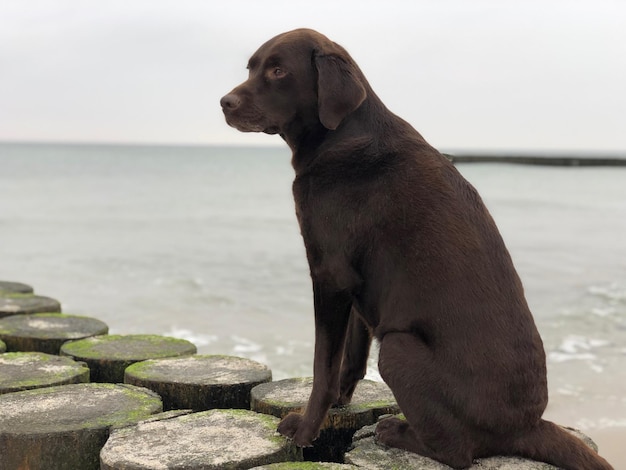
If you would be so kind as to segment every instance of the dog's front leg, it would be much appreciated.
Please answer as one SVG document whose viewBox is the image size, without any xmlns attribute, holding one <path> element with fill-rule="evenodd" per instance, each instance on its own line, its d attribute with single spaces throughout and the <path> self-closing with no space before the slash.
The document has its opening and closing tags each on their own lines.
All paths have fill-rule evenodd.
<svg viewBox="0 0 626 470">
<path fill-rule="evenodd" d="M 314 281 L 315 335 L 314 374 L 312 391 L 304 414 L 292 413 L 283 418 L 278 427 L 278 432 L 292 439 L 300 447 L 311 446 L 314 439 L 318 436 L 320 428 L 330 407 L 339 399 L 339 376 L 346 333 L 351 307 L 351 297 L 347 292 L 334 290 L 323 283 Z"/>
<path fill-rule="evenodd" d="M 372 340 L 372 336 L 371 331 L 359 315 L 353 306 L 350 316 L 350 321 L 347 332 L 340 375 L 340 395 L 336 405 L 346 405 L 350 403 L 352 396 L 359 381 L 364 378 L 366 372 L 369 353 Z"/>
</svg>

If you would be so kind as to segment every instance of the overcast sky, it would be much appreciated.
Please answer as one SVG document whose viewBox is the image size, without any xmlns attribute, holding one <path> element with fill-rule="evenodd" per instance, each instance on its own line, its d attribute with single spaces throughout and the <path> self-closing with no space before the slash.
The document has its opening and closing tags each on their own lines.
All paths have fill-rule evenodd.
<svg viewBox="0 0 626 470">
<path fill-rule="evenodd" d="M 626 0 L 409 0 L 405 1 L 331 0 L 304 1 L 254 0 L 0 0 L 0 140 L 73 141 L 204 144 L 281 144 L 277 136 L 241 134 L 225 125 L 219 105 L 219 98 L 246 78 L 246 60 L 262 42 L 281 32 L 300 27 L 315 28 L 348 49 L 388 107 L 414 125 L 433 144 L 442 149 L 571 150 L 626 151 Z"/>
</svg>

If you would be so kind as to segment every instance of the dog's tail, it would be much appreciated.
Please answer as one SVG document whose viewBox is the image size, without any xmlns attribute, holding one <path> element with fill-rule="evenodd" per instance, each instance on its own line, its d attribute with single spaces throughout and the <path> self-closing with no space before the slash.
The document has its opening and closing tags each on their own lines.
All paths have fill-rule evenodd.
<svg viewBox="0 0 626 470">
<path fill-rule="evenodd" d="M 562 428 L 549 421 L 541 420 L 538 426 L 528 433 L 515 439 L 512 450 L 515 454 L 535 460 L 545 462 L 567 470 L 614 470 L 610 464 L 582 441 Z"/>
</svg>

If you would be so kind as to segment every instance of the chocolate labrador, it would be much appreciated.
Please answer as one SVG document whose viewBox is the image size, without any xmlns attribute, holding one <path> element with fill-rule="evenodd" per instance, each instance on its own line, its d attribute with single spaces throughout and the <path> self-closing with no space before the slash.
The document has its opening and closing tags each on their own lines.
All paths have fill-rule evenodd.
<svg viewBox="0 0 626 470">
<path fill-rule="evenodd" d="M 377 424 L 377 442 L 415 452 L 459 469 L 469 467 L 475 458 L 493 455 L 518 455 L 572 470 L 612 469 L 610 465 L 578 439 L 542 417 L 548 398 L 544 349 L 511 259 L 495 224 L 476 191 L 443 155 L 428 144 L 409 124 L 389 111 L 373 91 L 358 66 L 344 49 L 316 31 L 301 29 L 278 35 L 261 46 L 248 62 L 249 78 L 220 100 L 227 123 L 240 131 L 279 134 L 291 148 L 295 179 L 293 186 L 296 208 L 312 277 L 315 317 L 314 383 L 305 413 L 284 416 L 277 430 L 300 446 L 309 446 L 316 437 L 330 407 L 349 403 L 357 382 L 364 377 L 372 336 L 380 342 L 379 369 L 407 419 L 388 418 Z"/>
</svg>

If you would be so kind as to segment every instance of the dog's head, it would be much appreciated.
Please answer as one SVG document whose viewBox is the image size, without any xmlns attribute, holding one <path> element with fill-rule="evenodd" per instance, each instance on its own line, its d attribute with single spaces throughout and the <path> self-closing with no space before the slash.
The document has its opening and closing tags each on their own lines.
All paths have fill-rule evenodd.
<svg viewBox="0 0 626 470">
<path fill-rule="evenodd" d="M 345 118 L 359 107 L 366 98 L 366 90 L 361 72 L 345 50 L 314 30 L 299 29 L 276 36 L 261 46 L 248 61 L 249 78 L 222 98 L 221 105 L 228 124 L 243 132 L 258 132 L 287 134 L 294 125 L 301 129 L 320 124 L 330 130 L 336 129 Z"/>
</svg>

